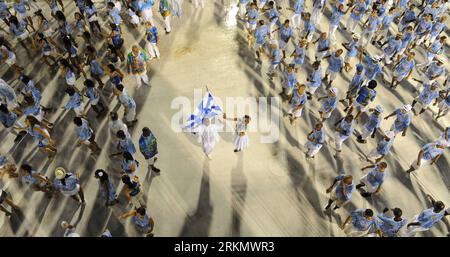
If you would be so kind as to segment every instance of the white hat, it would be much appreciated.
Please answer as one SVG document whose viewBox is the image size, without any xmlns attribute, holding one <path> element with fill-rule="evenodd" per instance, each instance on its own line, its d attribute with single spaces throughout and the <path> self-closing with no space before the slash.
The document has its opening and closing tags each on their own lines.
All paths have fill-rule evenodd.
<svg viewBox="0 0 450 257">
<path fill-rule="evenodd" d="M 360 39 L 360 35 L 357 33 L 353 33 L 352 37 L 356 39 Z"/>
<path fill-rule="evenodd" d="M 68 224 L 69 225 L 67 221 L 62 221 L 61 224 L 62 229 L 63 228 L 67 228 Z"/>
<path fill-rule="evenodd" d="M 66 172 L 64 168 L 60 167 L 57 167 L 54 172 L 56 179 L 62 179 L 66 176 Z"/>
<path fill-rule="evenodd" d="M 404 110 L 408 112 L 411 111 L 412 107 L 410 104 L 405 104 L 407 105 L 403 105 L 402 108 Z"/>
<path fill-rule="evenodd" d="M 338 93 L 338 88 L 334 87 L 333 86 L 330 90 L 330 92 L 331 92 L 335 95 L 339 94 Z"/>
<path fill-rule="evenodd" d="M 377 105 L 375 108 L 376 111 L 380 113 L 383 113 L 384 111 L 383 107 L 381 105 Z"/>
<path fill-rule="evenodd" d="M 385 136 L 391 139 L 395 137 L 395 133 L 392 131 L 385 131 Z"/>
</svg>

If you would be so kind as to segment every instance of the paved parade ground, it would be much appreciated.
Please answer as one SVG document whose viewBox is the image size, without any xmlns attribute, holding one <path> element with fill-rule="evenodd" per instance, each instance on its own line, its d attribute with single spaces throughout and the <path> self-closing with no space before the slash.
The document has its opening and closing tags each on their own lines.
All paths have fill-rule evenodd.
<svg viewBox="0 0 450 257">
<path fill-rule="evenodd" d="M 312 161 L 305 158 L 307 135 L 319 119 L 319 103 L 316 98 L 308 102 L 302 116 L 292 126 L 285 114 L 289 106 L 279 95 L 282 90 L 279 75 L 272 80 L 268 78 L 269 58 L 262 55 L 262 63 L 257 62 L 253 50 L 248 46 L 244 23 L 236 18 L 237 0 L 206 0 L 205 9 L 195 9 L 189 0 L 184 0 L 182 18 L 172 17 L 172 33 L 164 34 L 164 23 L 155 3 L 154 18 L 160 37 L 158 45 L 162 58 L 151 60 L 149 72 L 150 85 L 136 89 L 134 77 L 126 74 L 126 64 L 120 66 L 126 75 L 123 83 L 136 101 L 138 122 L 130 131 L 136 146 L 143 127 L 148 126 L 157 138 L 159 155 L 157 166 L 162 170 L 158 176 L 147 170 L 143 156 L 138 152 L 136 156 L 141 165 L 137 173 L 144 188 L 148 210 L 155 222 L 154 235 L 158 237 L 171 236 L 346 236 L 339 227 L 352 210 L 359 208 L 372 208 L 376 214 L 386 208 L 400 207 L 408 221 L 431 204 L 425 199 L 428 194 L 450 206 L 450 155 L 447 148 L 435 166 L 426 165 L 409 175 L 405 172 L 423 145 L 438 139 L 440 134 L 450 123 L 448 115 L 436 122 L 437 106 L 432 106 L 420 116 L 414 116 L 406 137 L 398 135 L 391 152 L 386 158 L 388 175 L 380 193 L 370 198 L 363 198 L 356 190 L 350 203 L 332 213 L 323 211 L 329 197 L 326 191 L 338 174 L 352 174 L 356 183 L 365 173 L 360 169 L 368 164 L 365 157 L 376 145 L 380 134 L 363 145 L 356 141 L 362 122 L 357 124 L 355 134 L 344 143 L 342 152 L 335 157 L 334 140 L 334 123 L 346 114 L 341 103 L 324 125 L 328 141 Z M 46 117 L 55 124 L 52 133 L 58 147 L 58 153 L 53 161 L 49 161 L 29 135 L 15 145 L 13 135 L 0 131 L 0 150 L 11 155 L 17 165 L 27 162 L 53 180 L 55 167 L 64 166 L 68 171 L 80 173 L 87 205 L 80 205 L 68 197 L 59 195 L 48 198 L 45 194 L 33 191 L 18 180 L 4 176 L 2 181 L 21 210 L 10 218 L 0 212 L 0 236 L 62 236 L 64 232 L 60 225 L 63 220 L 76 225 L 76 232 L 83 236 L 99 236 L 107 227 L 114 236 L 140 236 L 130 220 L 119 219 L 121 215 L 130 209 L 123 194 L 119 198 L 120 203 L 106 208 L 99 196 L 99 188 L 93 172 L 100 168 L 108 172 L 119 193 L 124 184 L 120 182 L 120 157 L 108 157 L 117 150 L 111 142 L 107 113 L 98 119 L 93 111 L 88 112 L 89 122 L 96 132 L 96 141 L 103 150 L 98 157 L 92 157 L 87 146 L 76 147 L 77 137 L 72 120 L 76 113 L 61 109 L 69 99 L 65 92 L 65 80 L 56 67 L 50 68 L 42 62 L 36 52 L 27 53 L 20 45 L 15 45 L 17 62 L 43 89 L 42 105 L 51 106 L 55 110 Z M 259 130 L 258 122 L 266 114 L 250 108 L 248 113 L 252 118 L 249 147 L 240 153 L 233 152 L 233 132 L 221 132 L 210 161 L 205 155 L 195 136 L 189 133 L 176 132 L 171 120 L 180 110 L 175 99 L 180 96 L 188 99 L 191 110 L 199 103 L 194 101 L 194 90 L 206 87 L 222 102 L 224 110 L 234 110 L 226 105 L 226 97 L 278 97 L 281 110 L 272 110 L 272 120 L 279 120 L 279 140 L 273 143 L 264 143 L 262 139 L 265 134 Z M 383 118 L 404 104 L 411 104 L 417 93 L 419 73 L 414 69 L 412 76 L 393 90 L 380 80 L 377 89 L 377 97 L 372 105 L 381 104 L 384 108 Z M 125 23 L 122 27 L 127 53 L 135 43 L 144 49 L 144 29 L 142 25 L 135 29 Z M 108 81 L 102 95 L 110 111 L 115 110 L 122 116 L 123 108 L 111 94 L 113 88 Z M 350 72 L 342 72 L 333 83 L 339 90 L 339 98 L 343 98 L 354 73 L 354 69 Z M 0 68 L 1 77 L 13 87 L 18 84 L 17 75 L 4 63 Z M 350 41 L 351 33 L 338 28 L 332 49 L 342 48 L 341 43 Z M 445 236 L 448 232 L 444 223 L 438 223 L 434 228 L 417 236 Z M 328 6 L 317 30 L 328 32 L 330 10 Z M 76 7 L 73 1 L 66 1 L 65 15 L 71 21 Z M 298 80 L 304 84 L 311 68 L 309 64 L 298 73 Z M 420 46 L 415 49 L 417 62 L 425 60 L 424 50 Z M 382 120 L 380 132 L 389 129 L 394 119 Z M 311 64 L 316 46 L 311 44 L 306 62 Z M 366 50 L 378 56 L 382 51 L 370 44 Z M 100 57 L 105 51 L 103 40 L 96 45 Z M 282 21 L 293 13 L 283 8 L 280 12 Z M 393 73 L 385 66 L 384 77 L 390 82 Z M 76 81 L 77 88 L 83 88 L 83 76 Z M 447 56 L 443 56 L 446 68 L 450 68 Z M 325 95 L 323 86 L 316 94 Z M 287 52 L 288 57 L 293 49 L 292 43 Z M 324 60 L 322 65 L 324 72 L 328 64 Z M 227 117 L 235 117 L 235 113 L 227 112 Z M 234 126 L 234 122 L 226 121 L 227 125 Z M 45 4 L 44 12 L 50 12 Z M 294 34 L 298 42 L 298 30 Z M 288 1 L 282 1 L 284 8 Z M 78 37 L 80 47 L 83 41 Z"/>
</svg>

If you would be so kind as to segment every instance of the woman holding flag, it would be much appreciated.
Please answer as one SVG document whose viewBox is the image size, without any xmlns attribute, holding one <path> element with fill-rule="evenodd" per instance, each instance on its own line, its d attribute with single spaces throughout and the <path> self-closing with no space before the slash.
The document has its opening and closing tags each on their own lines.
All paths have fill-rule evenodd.
<svg viewBox="0 0 450 257">
<path fill-rule="evenodd" d="M 219 142 L 220 138 L 218 132 L 219 125 L 217 124 L 211 124 L 211 122 L 210 118 L 204 117 L 201 125 L 197 127 L 198 137 L 198 142 L 202 144 L 202 148 L 204 153 L 210 159 L 212 159 L 212 152 L 216 143 Z"/>
<path fill-rule="evenodd" d="M 197 107 L 193 114 L 191 114 L 187 124 L 185 128 L 190 130 L 192 133 L 197 135 L 197 141 L 202 144 L 203 151 L 208 158 L 212 160 L 212 152 L 216 144 L 220 138 L 218 132 L 218 130 L 222 128 L 222 124 L 212 124 L 211 120 L 216 116 L 223 112 L 222 111 L 221 107 L 216 103 L 214 98 L 208 88 L 206 87 L 207 92 L 200 103 Z"/>
</svg>

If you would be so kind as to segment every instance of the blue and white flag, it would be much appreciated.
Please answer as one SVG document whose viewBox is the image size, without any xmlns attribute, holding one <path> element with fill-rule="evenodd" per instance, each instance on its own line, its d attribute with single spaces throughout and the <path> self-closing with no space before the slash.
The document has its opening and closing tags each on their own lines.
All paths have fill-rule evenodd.
<svg viewBox="0 0 450 257">
<path fill-rule="evenodd" d="M 214 98 L 211 92 L 207 91 L 207 93 L 192 114 L 190 115 L 184 128 L 187 129 L 192 129 L 196 127 L 201 124 L 204 118 L 211 118 L 222 113 L 222 110 L 220 106 L 216 103 Z"/>
</svg>

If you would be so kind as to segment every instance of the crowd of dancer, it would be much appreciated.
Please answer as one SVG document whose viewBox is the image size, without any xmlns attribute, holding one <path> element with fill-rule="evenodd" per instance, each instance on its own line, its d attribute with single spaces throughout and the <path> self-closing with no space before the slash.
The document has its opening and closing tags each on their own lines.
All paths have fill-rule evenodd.
<svg viewBox="0 0 450 257">
<path fill-rule="evenodd" d="M 333 124 L 327 124 L 334 130 L 334 146 L 337 156 L 342 154 L 344 142 L 354 135 L 357 142 L 363 144 L 376 139 L 376 147 L 367 153 L 368 165 L 361 170 L 371 170 L 355 183 L 352 176 L 344 174 L 337 176 L 327 191 L 331 196 L 325 210 L 332 212 L 350 202 L 355 189 L 364 197 L 375 197 L 380 192 L 389 168 L 384 159 L 389 153 L 397 137 L 406 135 L 415 115 L 419 119 L 433 106 L 437 106 L 438 112 L 433 118 L 437 121 L 448 114 L 450 109 L 449 78 L 445 67 L 446 19 L 448 12 L 448 0 L 401 0 L 397 1 L 377 0 L 252 1 L 239 0 L 237 16 L 245 28 L 249 47 L 254 50 L 254 57 L 260 65 L 266 58 L 269 63 L 267 79 L 271 81 L 280 76 L 282 94 L 287 102 L 286 116 L 292 125 L 296 124 L 311 101 L 318 101 L 322 105 L 317 111 L 320 117 L 307 136 L 306 157 L 311 161 L 328 142 L 325 127 L 329 119 L 342 103 L 344 115 Z M 53 131 L 58 124 L 48 120 L 55 106 L 42 106 L 42 92 L 46 87 L 36 82 L 18 62 L 16 52 L 21 46 L 30 56 L 37 57 L 50 69 L 57 69 L 65 80 L 64 91 L 69 97 L 63 108 L 74 115 L 72 122 L 78 137 L 77 146 L 90 148 L 92 158 L 96 158 L 103 150 L 96 141 L 96 133 L 87 114 L 92 110 L 98 119 L 109 118 L 109 131 L 118 150 L 109 157 L 120 157 L 122 191 L 132 209 L 121 218 L 131 217 L 138 230 L 148 236 L 153 236 L 154 222 L 147 208 L 138 170 L 145 170 L 136 159 L 137 147 L 147 162 L 149 172 L 161 173 L 155 165 L 158 154 L 156 137 L 148 127 L 143 127 L 138 143 L 133 141 L 128 130 L 137 124 L 136 103 L 122 82 L 125 76 L 134 76 L 136 90 L 150 85 L 148 74 L 151 59 L 162 58 L 158 46 L 161 34 L 154 21 L 154 10 L 158 10 L 164 21 L 163 28 L 165 34 L 172 33 L 171 17 L 181 15 L 180 2 L 167 0 L 138 0 L 108 1 L 73 0 L 78 10 L 69 16 L 65 0 L 46 0 L 47 6 L 38 5 L 36 1 L 19 0 L 9 1 L 0 0 L 0 12 L 3 34 L 0 40 L 0 64 L 8 65 L 15 73 L 16 85 L 12 86 L 0 78 L 0 120 L 8 134 L 14 136 L 16 144 L 25 138 L 34 138 L 39 149 L 52 161 L 58 153 L 58 143 L 53 138 Z M 376 216 L 372 209 L 357 209 L 340 225 L 348 235 L 411 236 L 417 232 L 430 229 L 450 213 L 443 202 L 428 195 L 431 206 L 409 220 L 403 217 L 401 208 L 386 208 Z M 24 161 L 19 165 L 7 154 L 1 154 L 0 159 L 1 174 L 28 184 L 34 190 L 46 193 L 50 198 L 54 193 L 69 196 L 81 204 L 86 204 L 79 173 L 58 166 L 54 171 L 52 180 Z M 446 128 L 438 139 L 423 145 L 405 173 L 414 172 L 423 166 L 435 164 L 450 144 L 450 130 Z M 373 104 L 379 85 L 394 91 L 400 85 L 416 96 L 412 103 L 404 103 L 386 116 L 384 106 Z M 120 204 L 117 197 L 116 183 L 103 168 L 94 172 L 105 206 Z M 197 131 L 204 151 L 209 158 L 219 136 L 206 118 Z M 231 118 L 223 115 L 224 119 L 236 121 L 235 153 L 248 147 L 247 127 L 251 117 Z M 126 45 L 124 38 L 124 24 L 145 32 L 145 50 L 134 44 Z M 0 210 L 10 217 L 20 207 L 14 203 L 11 193 L 4 189 L 0 193 Z M 337 77 L 346 75 L 353 76 L 346 92 L 340 92 L 334 85 Z M 123 114 L 108 110 L 109 101 L 117 99 L 124 110 Z M 75 227 L 64 220 L 61 224 L 68 236 L 76 236 Z M 395 119 L 389 131 L 380 131 L 380 123 L 392 117 Z M 339 45 L 336 34 L 337 30 L 349 36 L 349 41 Z M 420 52 L 426 55 L 426 62 L 416 63 Z M 203 8 L 205 4 L 202 0 L 193 2 L 195 8 Z M 324 15 L 329 18 L 329 28 L 321 23 Z M 405 82 L 412 78 L 418 83 L 412 87 Z M 308 48 L 314 48 L 314 54 L 310 57 Z M 421 76 L 416 78 L 411 77 L 414 71 Z M 111 236 L 108 230 L 101 236 Z M 100 48 L 97 42 L 106 42 Z"/>
<path fill-rule="evenodd" d="M 389 168 L 384 159 L 390 152 L 397 136 L 405 136 L 415 116 L 419 119 L 433 106 L 437 106 L 437 113 L 431 114 L 436 121 L 448 114 L 450 106 L 449 77 L 446 68 L 446 22 L 449 4 L 447 0 L 401 0 L 397 1 L 377 0 L 305 0 L 281 1 L 260 1 L 240 0 L 238 15 L 245 29 L 249 46 L 253 51 L 257 62 L 261 64 L 267 59 L 269 63 L 267 74 L 269 81 L 279 76 L 282 90 L 280 94 L 287 102 L 286 116 L 292 125 L 301 117 L 306 106 L 313 113 L 318 113 L 319 119 L 307 136 L 306 158 L 312 160 L 326 144 L 336 151 L 336 157 L 341 156 L 343 143 L 354 135 L 357 142 L 364 144 L 369 140 L 375 140 L 377 146 L 365 154 L 368 164 L 360 170 L 370 170 L 355 182 L 351 175 L 340 174 L 326 191 L 330 196 L 325 212 L 334 211 L 351 201 L 353 192 L 358 189 L 364 198 L 376 197 L 380 192 Z M 412 236 L 418 231 L 428 230 L 441 220 L 447 222 L 444 217 L 450 214 L 450 208 L 446 208 L 443 202 L 428 195 L 431 207 L 424 210 L 410 220 L 403 217 L 401 208 L 386 208 L 376 216 L 372 209 L 356 209 L 340 226 L 350 236 Z M 391 172 L 411 173 L 423 166 L 435 164 L 450 144 L 448 126 L 434 142 L 425 142 L 407 170 L 396 170 Z M 384 115 L 385 107 L 373 103 L 377 95 L 377 87 L 381 86 L 393 91 L 400 85 L 416 96 L 412 103 L 405 102 L 389 114 Z M 331 115 L 338 112 L 341 103 L 344 115 L 337 122 L 328 124 L 334 132 L 334 147 L 328 144 L 325 128 Z M 337 77 L 353 76 L 347 90 L 341 93 L 335 85 Z M 392 117 L 394 121 L 388 131 L 382 131 L 380 126 L 382 121 Z M 350 38 L 347 43 L 336 39 L 337 30 Z M 312 100 L 320 103 L 320 108 L 315 111 L 311 105 Z M 425 55 L 426 62 L 417 62 L 419 53 Z M 324 15 L 330 20 L 328 26 L 321 22 Z M 411 86 L 407 79 L 413 80 L 418 83 Z M 413 70 L 420 76 L 413 77 Z M 309 48 L 313 48 L 314 54 L 310 54 Z"/>
<path fill-rule="evenodd" d="M 105 1 L 79 0 L 74 1 L 46 0 L 44 6 L 36 1 L 19 0 L 10 2 L 2 0 L 0 4 L 0 16 L 4 23 L 2 27 L 3 34 L 0 39 L 0 64 L 6 64 L 12 68 L 19 83 L 13 86 L 0 78 L 0 120 L 8 134 L 14 136 L 16 144 L 25 138 L 30 137 L 37 142 L 37 147 L 52 161 L 58 153 L 58 143 L 54 139 L 53 131 L 56 125 L 47 119 L 55 110 L 42 104 L 42 93 L 46 86 L 36 82 L 26 70 L 18 64 L 17 48 L 22 47 L 28 55 L 38 59 L 50 69 L 58 71 L 65 80 L 64 91 L 69 97 L 63 108 L 65 112 L 73 112 L 74 116 L 72 122 L 78 137 L 77 147 L 86 147 L 90 149 L 92 158 L 96 158 L 103 151 L 96 141 L 96 133 L 87 114 L 93 111 L 97 119 L 109 118 L 109 128 L 113 142 L 117 148 L 110 158 L 120 157 L 122 171 L 120 179 L 123 184 L 123 192 L 132 211 L 121 215 L 123 219 L 130 217 L 138 230 L 148 236 L 153 236 L 154 221 L 147 209 L 144 199 L 144 190 L 137 174 L 139 169 L 146 170 L 145 166 L 136 160 L 137 147 L 147 162 L 149 172 L 159 174 L 160 170 L 155 165 L 158 154 L 156 137 L 148 127 L 141 128 L 142 132 L 138 142 L 133 142 L 128 129 L 136 125 L 136 103 L 123 84 L 124 76 L 134 76 L 136 91 L 144 84 L 149 86 L 148 70 L 151 59 L 160 59 L 158 44 L 160 35 L 153 18 L 153 9 L 157 8 L 164 21 L 164 30 L 166 35 L 172 31 L 170 22 L 172 16 L 180 16 L 181 7 L 177 6 L 178 2 L 166 0 Z M 50 196 L 60 193 L 65 196 L 69 196 L 81 204 L 86 204 L 79 172 L 72 172 L 63 167 L 56 167 L 53 179 L 38 171 L 24 160 L 19 166 L 9 154 L 2 153 L 0 160 L 1 173 L 30 186 L 33 190 L 42 192 Z M 115 183 L 104 169 L 96 169 L 95 174 L 105 206 L 112 206 L 119 203 Z M 129 48 L 125 43 L 123 35 L 124 27 L 129 25 L 145 34 L 145 50 L 133 44 L 129 53 L 124 52 Z M 11 216 L 20 207 L 13 202 L 11 193 L 4 188 L 1 190 L 0 208 L 7 216 Z M 108 110 L 108 105 L 115 97 L 124 109 L 122 118 L 120 113 Z M 76 236 L 75 227 L 64 220 L 61 225 L 66 231 L 65 235 Z M 70 14 L 66 11 L 67 5 L 76 5 L 76 11 Z M 98 42 L 105 42 L 100 48 Z"/>
</svg>

